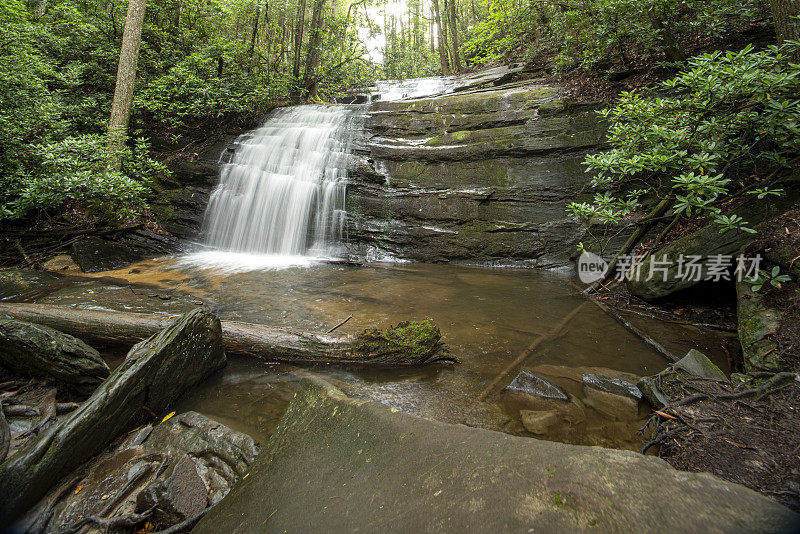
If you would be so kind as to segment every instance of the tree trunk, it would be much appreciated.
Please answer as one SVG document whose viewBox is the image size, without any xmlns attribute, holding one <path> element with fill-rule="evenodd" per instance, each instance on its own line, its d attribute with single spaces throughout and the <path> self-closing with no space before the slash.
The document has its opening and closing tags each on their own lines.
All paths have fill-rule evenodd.
<svg viewBox="0 0 800 534">
<path fill-rule="evenodd" d="M 308 98 L 313 99 L 318 98 L 318 79 L 317 72 L 320 62 L 322 39 L 322 18 L 325 0 L 315 0 L 309 37 L 310 38 L 306 64 L 304 71 L 304 78 L 303 85 L 307 93 Z"/>
<path fill-rule="evenodd" d="M 435 23 L 438 30 L 438 47 L 440 59 L 442 74 L 446 76 L 450 74 L 450 70 L 447 52 L 447 41 L 445 31 L 441 21 L 442 18 L 440 12 L 438 0 L 433 0 L 433 4 Z"/>
<path fill-rule="evenodd" d="M 448 13 L 448 19 L 450 31 L 450 35 L 451 53 L 453 69 L 455 73 L 461 72 L 462 68 L 459 55 L 459 49 L 457 23 L 455 3 L 455 0 L 444 0 L 445 6 L 449 8 Z"/>
<path fill-rule="evenodd" d="M 293 68 L 292 72 L 295 79 L 299 81 L 300 77 L 301 52 L 303 39 L 305 20 L 306 0 L 299 0 L 297 9 L 296 22 L 296 26 L 294 34 L 295 39 L 294 48 L 294 53 Z"/>
<path fill-rule="evenodd" d="M 770 5 L 773 16 L 778 43 L 789 40 L 797 41 L 800 40 L 800 19 L 797 18 L 800 13 L 800 0 L 770 0 Z M 796 61 L 800 61 L 800 52 L 795 52 L 792 58 Z"/>
<path fill-rule="evenodd" d="M 312 363 L 393 366 L 421 365 L 439 361 L 454 361 L 454 359 L 440 354 L 444 346 L 439 340 L 438 327 L 429 341 L 423 339 L 425 332 L 421 332 L 420 342 L 429 344 L 429 350 L 420 351 L 410 346 L 407 351 L 384 347 L 364 337 L 370 331 L 366 331 L 358 336 L 316 333 L 270 327 L 265 325 L 228 321 L 222 321 L 223 347 L 227 353 L 248 356 L 266 360 L 299 363 Z M 0 304 L 0 312 L 19 320 L 47 326 L 85 340 L 107 344 L 134 344 L 171 325 L 176 318 L 162 315 L 79 309 L 35 304 Z"/>
<path fill-rule="evenodd" d="M 254 53 L 257 40 L 259 23 L 260 17 L 260 5 L 256 3 L 256 11 L 255 13 L 253 27 L 251 35 L 250 44 L 248 52 L 249 57 L 252 58 Z"/>
<path fill-rule="evenodd" d="M 138 59 L 146 0 L 129 0 L 121 47 L 114 95 L 108 131 L 108 145 L 110 158 L 109 167 L 114 170 L 118 170 L 121 166 L 121 156 L 127 132 L 133 95 Z"/>
</svg>

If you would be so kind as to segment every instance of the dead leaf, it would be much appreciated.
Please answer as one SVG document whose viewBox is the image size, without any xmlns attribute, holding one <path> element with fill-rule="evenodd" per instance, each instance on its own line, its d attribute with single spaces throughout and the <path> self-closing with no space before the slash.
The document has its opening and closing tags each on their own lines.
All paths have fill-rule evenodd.
<svg viewBox="0 0 800 534">
<path fill-rule="evenodd" d="M 83 486 L 85 485 L 81 484 L 75 489 L 74 494 L 76 495 L 85 487 Z"/>
<path fill-rule="evenodd" d="M 665 418 L 675 420 L 677 419 L 677 417 L 670 415 L 664 412 L 658 410 L 654 410 L 655 413 Z"/>
<path fill-rule="evenodd" d="M 171 412 L 165 416 L 164 417 L 161 421 L 162 424 L 174 416 L 176 412 L 174 411 Z"/>
</svg>

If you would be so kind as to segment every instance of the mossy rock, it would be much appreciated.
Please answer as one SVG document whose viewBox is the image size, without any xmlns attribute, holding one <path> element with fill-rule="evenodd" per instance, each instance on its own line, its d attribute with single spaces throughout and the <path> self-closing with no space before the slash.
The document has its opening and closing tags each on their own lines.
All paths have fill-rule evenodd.
<svg viewBox="0 0 800 534">
<path fill-rule="evenodd" d="M 776 350 L 777 344 L 773 338 L 778 328 L 783 311 L 766 305 L 764 298 L 768 285 L 758 292 L 752 291 L 751 285 L 746 282 L 738 282 L 737 287 L 737 304 L 738 332 L 743 354 L 743 361 L 745 372 L 749 373 L 765 371 L 772 372 L 780 372 L 780 353 Z"/>
</svg>

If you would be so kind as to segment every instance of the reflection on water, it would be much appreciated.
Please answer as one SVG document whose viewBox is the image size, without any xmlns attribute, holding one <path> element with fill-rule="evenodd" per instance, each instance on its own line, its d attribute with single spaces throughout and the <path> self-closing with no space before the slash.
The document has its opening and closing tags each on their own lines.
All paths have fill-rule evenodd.
<svg viewBox="0 0 800 534">
<path fill-rule="evenodd" d="M 517 405 L 496 392 L 480 403 L 477 396 L 538 336 L 544 334 L 584 301 L 562 276 L 547 272 L 527 270 L 499 270 L 443 265 L 347 266 L 323 264 L 281 269 L 230 273 L 192 267 L 168 258 L 145 262 L 120 271 L 104 273 L 103 280 L 86 279 L 45 298 L 58 304 L 179 313 L 195 306 L 199 299 L 211 304 L 222 318 L 310 330 L 326 330 L 352 314 L 353 318 L 338 331 L 355 333 L 367 327 L 385 327 L 407 319 L 434 318 L 453 354 L 462 361 L 462 365 L 386 370 L 316 367 L 302 371 L 287 365 L 270 365 L 236 357 L 222 373 L 188 393 L 178 408 L 197 410 L 263 440 L 273 430 L 303 373 L 313 372 L 350 384 L 355 394 L 374 399 L 417 415 L 454 423 L 464 423 L 524 435 Z M 660 371 L 666 364 L 664 360 L 595 306 L 585 306 L 569 324 L 566 335 L 540 345 L 521 367 L 544 366 L 607 368 L 640 376 Z M 620 424 L 587 408 L 585 421 L 577 423 L 577 429 L 556 429 L 551 437 L 572 442 L 636 447 L 629 431 L 637 421 Z M 172 294 L 169 301 L 133 293 L 125 286 L 129 282 L 148 289 L 135 292 Z M 580 384 L 557 376 L 550 376 L 578 398 L 582 395 Z M 517 370 L 500 382 L 501 388 L 512 380 Z M 108 277 L 126 279 L 113 285 Z"/>
</svg>

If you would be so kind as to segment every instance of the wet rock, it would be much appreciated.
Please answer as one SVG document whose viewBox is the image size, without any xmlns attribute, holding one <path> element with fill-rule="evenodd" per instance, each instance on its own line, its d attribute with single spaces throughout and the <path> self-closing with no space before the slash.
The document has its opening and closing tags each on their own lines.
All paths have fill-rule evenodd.
<svg viewBox="0 0 800 534">
<path fill-rule="evenodd" d="M 637 383 L 637 387 L 641 392 L 644 397 L 654 408 L 659 409 L 669 405 L 673 400 L 659 388 L 657 378 L 656 376 L 647 376 L 649 377 L 644 377 Z"/>
<path fill-rule="evenodd" d="M 62 532 L 68 529 L 82 517 L 93 516 L 118 517 L 145 510 L 156 503 L 157 509 L 149 520 L 156 529 L 164 529 L 200 512 L 208 505 L 218 502 L 246 472 L 259 452 L 259 445 L 252 439 L 196 412 L 186 412 L 177 415 L 158 425 L 142 427 L 85 464 L 78 478 L 66 477 L 20 521 L 18 530 Z M 57 495 L 62 495 L 52 507 L 52 516 L 42 520 L 42 512 Z"/>
<path fill-rule="evenodd" d="M 730 382 L 727 376 L 713 363 L 703 354 L 693 348 L 683 358 L 674 364 L 674 368 L 683 370 L 693 376 L 726 382 Z"/>
<path fill-rule="evenodd" d="M 777 344 L 774 338 L 778 328 L 783 311 L 771 307 L 765 303 L 764 295 L 768 290 L 766 286 L 758 292 L 752 291 L 751 285 L 746 282 L 739 282 L 736 287 L 737 291 L 737 305 L 738 331 L 742 349 L 744 369 L 746 373 L 750 373 L 762 371 L 776 372 L 780 371 L 780 354 L 776 349 Z"/>
<path fill-rule="evenodd" d="M 347 249 L 354 258 L 399 257 L 428 262 L 458 261 L 527 266 L 554 267 L 568 265 L 575 254 L 575 244 L 583 238 L 580 227 L 565 214 L 565 204 L 575 199 L 588 180 L 581 165 L 584 154 L 602 145 L 605 128 L 591 106 L 568 106 L 559 88 L 531 82 L 520 86 L 406 101 L 374 103 L 365 122 L 364 150 L 374 163 L 370 166 L 351 164 L 347 198 Z"/>
<path fill-rule="evenodd" d="M 755 239 L 754 234 L 732 231 L 721 233 L 715 225 L 710 224 L 671 243 L 645 259 L 643 263 L 629 274 L 626 284 L 631 294 L 646 300 L 661 298 L 696 285 L 709 277 L 709 265 L 714 262 L 716 256 L 736 256 L 747 245 Z M 776 213 L 782 213 L 797 203 L 800 196 L 799 177 L 793 177 L 784 183 L 787 194 L 781 197 L 772 197 L 762 200 L 754 199 L 733 211 L 741 216 L 753 227 Z M 691 256 L 699 256 L 699 276 L 681 276 L 680 270 L 686 271 L 690 268 L 682 265 L 678 262 L 682 255 L 687 261 Z M 654 264 L 655 261 L 664 263 Z"/>
<path fill-rule="evenodd" d="M 506 386 L 505 391 L 522 394 L 537 399 L 564 401 L 569 401 L 569 395 L 558 386 L 536 374 L 526 370 L 518 374 L 510 384 Z"/>
<path fill-rule="evenodd" d="M 638 403 L 643 395 L 634 384 L 610 377 L 586 372 L 582 377 L 587 405 L 612 418 L 623 418 L 627 419 L 638 416 Z"/>
<path fill-rule="evenodd" d="M 663 460 L 627 451 L 569 445 L 419 419 L 377 403 L 351 398 L 321 381 L 303 381 L 264 453 L 255 461 L 249 475 L 193 529 L 196 534 L 263 530 L 266 518 L 269 530 L 347 532 L 365 528 L 383 532 L 467 532 L 479 527 L 489 532 L 573 532 L 577 531 L 634 532 L 646 528 L 665 532 L 730 531 L 777 531 L 790 528 L 799 516 L 772 500 L 742 486 L 706 474 L 676 471 Z"/>
<path fill-rule="evenodd" d="M 115 240 L 93 237 L 84 239 L 73 244 L 71 252 L 72 256 L 83 272 L 89 273 L 122 268 L 146 257 L 169 254 L 173 253 L 182 249 L 181 243 L 174 237 L 143 230 L 138 230 L 127 234 Z"/>
<path fill-rule="evenodd" d="M 101 451 L 122 432 L 130 429 L 145 416 L 144 407 L 155 413 L 163 413 L 182 392 L 225 365 L 220 322 L 214 315 L 198 309 L 184 315 L 171 326 L 134 346 L 128 354 L 125 360 L 79 409 L 41 434 L 31 446 L 0 465 L 0 494 L 7 496 L 5 506 L 0 512 L 0 521 L 15 518 L 38 501 L 57 481 L 81 464 Z"/>
<path fill-rule="evenodd" d="M 64 278 L 50 272 L 27 269 L 5 269 L 0 271 L 0 300 L 6 300 L 27 301 L 39 298 L 63 287 L 69 283 Z"/>
<path fill-rule="evenodd" d="M 554 426 L 559 420 L 558 414 L 554 411 L 540 411 L 524 410 L 520 412 L 521 421 L 526 430 L 534 434 L 541 435 L 546 434 L 552 426 Z"/>
<path fill-rule="evenodd" d="M 80 267 L 76 264 L 71 256 L 67 254 L 59 254 L 42 263 L 42 269 L 52 271 L 64 271 L 73 272 L 80 271 Z"/>
<path fill-rule="evenodd" d="M 198 474 L 194 461 L 184 454 L 163 475 L 139 493 L 137 497 L 137 510 L 144 511 L 154 507 L 156 511 L 152 520 L 155 524 L 166 525 L 173 525 L 196 515 L 204 510 L 207 505 L 207 491 L 203 480 Z"/>
<path fill-rule="evenodd" d="M 50 328 L 16 320 L 4 315 L 0 315 L 0 363 L 15 373 L 44 378 L 54 378 L 62 385 L 80 394 L 88 396 L 110 373 L 110 369 L 97 351 L 79 339 Z"/>
</svg>

